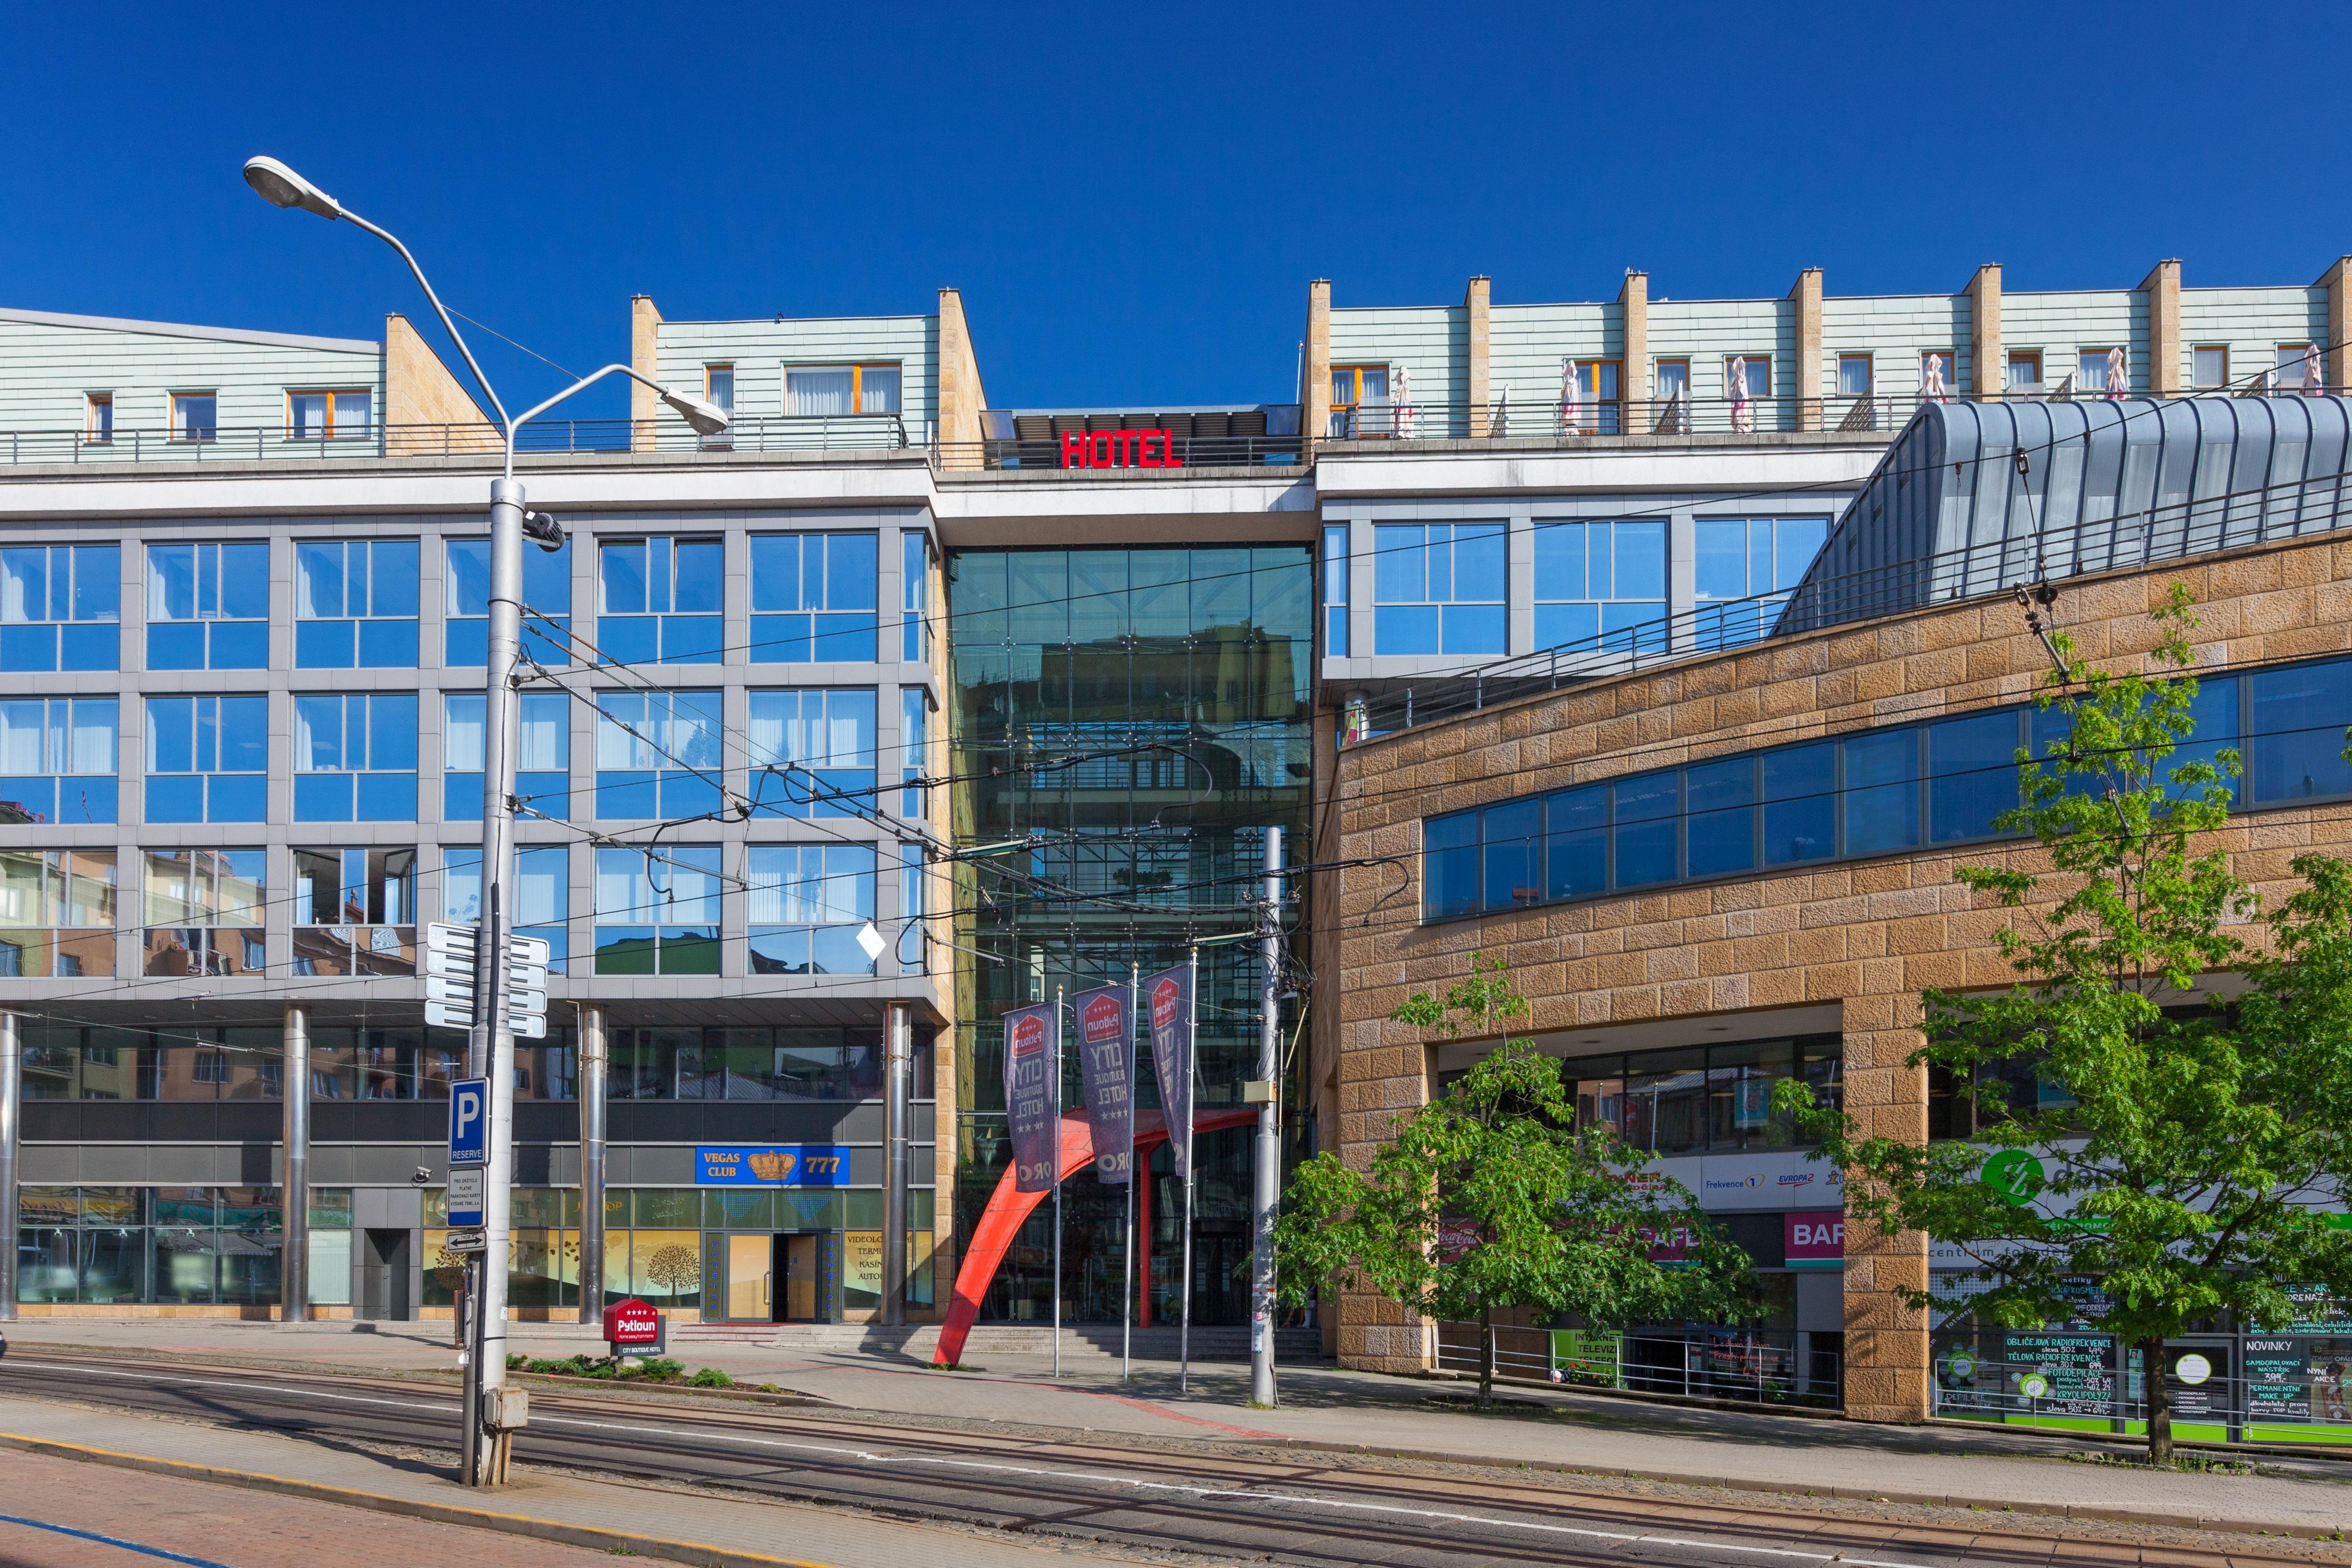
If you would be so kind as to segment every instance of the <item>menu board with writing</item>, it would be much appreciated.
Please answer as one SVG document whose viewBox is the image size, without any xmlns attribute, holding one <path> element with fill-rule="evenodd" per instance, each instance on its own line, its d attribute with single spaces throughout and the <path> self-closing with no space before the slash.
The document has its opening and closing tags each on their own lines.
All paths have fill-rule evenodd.
<svg viewBox="0 0 2352 1568">
<path fill-rule="evenodd" d="M 2305 1334 L 2352 1334 L 2352 1310 L 2344 1303 L 2335 1300 L 2325 1287 L 2290 1285 L 2284 1291 L 2293 1310 L 2293 1320 L 2287 1327 L 2294 1332 Z"/>
<path fill-rule="evenodd" d="M 2012 1332 L 2003 1335 L 2003 1359 L 2029 1383 L 2039 1382 L 2040 1393 L 2021 1384 L 2019 1391 L 2027 1394 L 2036 1414 L 2102 1415 L 2113 1413 L 2116 1373 L 2114 1343 L 2108 1336 L 2056 1332 Z"/>
<path fill-rule="evenodd" d="M 2311 1415 L 2311 1371 L 2307 1342 L 2299 1337 L 2247 1336 L 2242 1351 L 2246 1394 L 2246 1415 L 2249 1420 L 2308 1420 Z"/>
</svg>

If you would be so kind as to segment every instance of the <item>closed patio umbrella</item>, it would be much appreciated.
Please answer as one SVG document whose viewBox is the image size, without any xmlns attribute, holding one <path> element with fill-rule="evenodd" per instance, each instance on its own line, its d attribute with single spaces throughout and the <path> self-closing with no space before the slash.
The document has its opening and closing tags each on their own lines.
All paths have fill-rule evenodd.
<svg viewBox="0 0 2352 1568">
<path fill-rule="evenodd" d="M 2317 349 L 2313 349 L 2305 358 L 2301 389 L 2304 395 L 2313 397 L 2321 396 L 2324 392 L 2324 383 L 2320 358 Z"/>
<path fill-rule="evenodd" d="M 2124 351 L 2119 347 L 2113 347 L 2108 352 L 2105 376 L 2105 395 L 2110 399 L 2121 399 L 2128 391 Z"/>
<path fill-rule="evenodd" d="M 1565 436 L 1581 433 L 1581 413 L 1576 364 L 1572 358 L 1564 358 L 1562 362 L 1559 420 L 1559 433 Z"/>
<path fill-rule="evenodd" d="M 1944 402 L 1948 400 L 1949 390 L 1944 379 L 1942 355 L 1928 355 L 1926 359 L 1926 374 L 1922 390 L 1923 401 Z"/>
<path fill-rule="evenodd" d="M 1395 437 L 1400 439 L 1410 439 L 1414 437 L 1417 424 L 1416 412 L 1412 405 L 1409 366 L 1399 364 L 1393 370 L 1391 379 L 1394 398 L 1393 425 Z"/>
<path fill-rule="evenodd" d="M 1752 433 L 1754 426 L 1754 413 L 1748 392 L 1745 357 L 1735 357 L 1730 363 L 1728 371 L 1731 385 L 1731 421 L 1733 429 L 1739 433 Z"/>
</svg>

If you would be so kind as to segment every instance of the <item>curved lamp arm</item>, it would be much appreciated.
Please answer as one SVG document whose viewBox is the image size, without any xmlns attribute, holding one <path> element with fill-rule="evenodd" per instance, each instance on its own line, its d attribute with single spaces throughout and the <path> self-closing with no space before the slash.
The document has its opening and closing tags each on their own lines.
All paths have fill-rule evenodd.
<svg viewBox="0 0 2352 1568">
<path fill-rule="evenodd" d="M 706 401 L 681 394 L 625 364 L 613 363 L 597 370 L 506 422 L 506 470 L 511 478 L 515 437 L 524 424 L 607 376 L 617 374 L 625 376 L 653 390 L 664 402 L 680 415 L 698 435 L 712 436 L 726 428 L 731 419 L 729 413 Z"/>
</svg>

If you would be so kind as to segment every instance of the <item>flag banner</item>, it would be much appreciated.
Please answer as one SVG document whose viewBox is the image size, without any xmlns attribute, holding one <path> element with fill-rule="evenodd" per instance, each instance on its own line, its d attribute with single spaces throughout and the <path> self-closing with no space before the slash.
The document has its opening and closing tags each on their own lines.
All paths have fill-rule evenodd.
<svg viewBox="0 0 2352 1568">
<path fill-rule="evenodd" d="M 1175 1175 L 1187 1182 L 1191 1179 L 1195 1044 L 1192 968 L 1180 965 L 1147 977 L 1143 983 L 1156 1075 L 1168 1127 Z"/>
<path fill-rule="evenodd" d="M 1054 1003 L 1012 1010 L 1004 1016 L 1004 1089 L 1018 1192 L 1044 1193 L 1054 1188 L 1058 1154 L 1059 1107 L 1058 1062 L 1059 1009 Z"/>
<path fill-rule="evenodd" d="M 1126 1184 L 1132 1177 L 1132 1085 L 1133 1023 L 1129 988 L 1122 984 L 1080 993 L 1071 999 L 1079 1038 L 1084 1096 L 1095 1154 L 1096 1181 L 1104 1184 Z"/>
</svg>

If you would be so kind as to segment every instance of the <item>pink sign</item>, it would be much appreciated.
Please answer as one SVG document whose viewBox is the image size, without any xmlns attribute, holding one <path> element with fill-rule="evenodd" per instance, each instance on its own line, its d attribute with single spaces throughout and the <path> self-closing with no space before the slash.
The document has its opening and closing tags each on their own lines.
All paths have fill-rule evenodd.
<svg viewBox="0 0 2352 1568">
<path fill-rule="evenodd" d="M 1790 1268 L 1842 1268 L 1844 1257 L 1844 1215 L 1843 1210 L 1790 1212 L 1784 1215 L 1785 1263 Z"/>
</svg>

